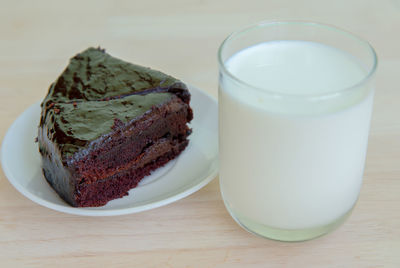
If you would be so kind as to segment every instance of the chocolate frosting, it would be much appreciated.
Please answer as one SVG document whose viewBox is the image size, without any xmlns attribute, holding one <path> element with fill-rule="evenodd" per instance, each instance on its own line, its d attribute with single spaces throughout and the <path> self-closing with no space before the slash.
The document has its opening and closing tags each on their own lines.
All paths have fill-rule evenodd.
<svg viewBox="0 0 400 268">
<path fill-rule="evenodd" d="M 64 157 L 68 157 L 86 146 L 91 142 L 103 136 L 141 116 L 151 109 L 168 101 L 175 95 L 188 104 L 190 100 L 190 95 L 185 85 L 180 81 L 164 73 L 141 66 L 129 63 L 113 57 L 100 48 L 89 48 L 71 59 L 69 64 L 58 79 L 51 85 L 48 93 L 41 105 L 42 109 L 41 119 L 39 127 L 47 129 L 47 135 L 50 140 L 58 144 L 59 150 Z"/>
</svg>

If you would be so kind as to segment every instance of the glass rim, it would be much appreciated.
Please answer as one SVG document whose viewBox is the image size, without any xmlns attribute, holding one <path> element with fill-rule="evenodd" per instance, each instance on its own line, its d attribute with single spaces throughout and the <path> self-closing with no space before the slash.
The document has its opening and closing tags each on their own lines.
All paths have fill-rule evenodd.
<svg viewBox="0 0 400 268">
<path fill-rule="evenodd" d="M 362 85 L 366 83 L 372 78 L 377 68 L 378 60 L 376 52 L 370 43 L 364 39 L 346 30 L 328 24 L 310 21 L 288 20 L 283 20 L 281 21 L 263 21 L 250 25 L 244 27 L 228 35 L 221 44 L 218 50 L 218 62 L 221 70 L 225 73 L 232 79 L 238 83 L 248 88 L 263 92 L 263 93 L 275 98 L 289 98 L 304 99 L 317 100 L 335 97 L 355 90 Z M 343 87 L 339 89 L 325 93 L 315 94 L 301 94 L 281 93 L 267 88 L 254 86 L 238 78 L 226 68 L 225 63 L 222 58 L 222 52 L 227 44 L 237 36 L 244 34 L 249 31 L 254 29 L 274 26 L 278 26 L 280 25 L 302 25 L 323 28 L 327 30 L 334 31 L 341 34 L 346 35 L 363 45 L 368 49 L 371 54 L 373 61 L 372 67 L 368 68 L 364 77 L 360 80 L 349 86 Z"/>
</svg>

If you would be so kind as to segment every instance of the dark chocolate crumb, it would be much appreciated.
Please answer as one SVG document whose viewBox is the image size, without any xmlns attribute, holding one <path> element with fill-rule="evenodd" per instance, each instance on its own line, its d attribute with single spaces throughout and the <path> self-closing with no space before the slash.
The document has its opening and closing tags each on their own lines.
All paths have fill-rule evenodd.
<svg viewBox="0 0 400 268">
<path fill-rule="evenodd" d="M 104 53 L 105 53 L 105 49 L 103 49 L 99 46 L 98 45 L 97 50 L 98 50 Z"/>
<path fill-rule="evenodd" d="M 114 118 L 114 123 L 112 127 L 110 127 L 114 130 L 116 130 L 118 128 L 123 126 L 124 124 L 120 119 L 116 118 Z"/>
</svg>

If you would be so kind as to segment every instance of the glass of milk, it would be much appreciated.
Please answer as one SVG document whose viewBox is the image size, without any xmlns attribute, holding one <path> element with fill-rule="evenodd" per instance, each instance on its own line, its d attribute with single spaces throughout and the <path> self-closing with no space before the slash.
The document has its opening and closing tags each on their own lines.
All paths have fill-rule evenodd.
<svg viewBox="0 0 400 268">
<path fill-rule="evenodd" d="M 219 77 L 219 139 L 220 161 L 220 189 L 227 209 L 235 220 L 248 231 L 272 239 L 284 241 L 296 241 L 307 240 L 325 234 L 341 224 L 348 217 L 356 203 L 361 187 L 368 140 L 374 92 L 372 78 L 377 66 L 377 58 L 374 49 L 365 41 L 348 32 L 329 26 L 315 23 L 290 21 L 261 23 L 233 33 L 221 45 L 218 56 L 220 72 Z"/>
</svg>

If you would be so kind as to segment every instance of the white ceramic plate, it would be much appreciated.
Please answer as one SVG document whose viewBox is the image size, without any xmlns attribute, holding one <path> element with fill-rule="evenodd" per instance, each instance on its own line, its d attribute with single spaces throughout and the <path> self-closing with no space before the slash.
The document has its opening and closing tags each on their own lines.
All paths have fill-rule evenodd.
<svg viewBox="0 0 400 268">
<path fill-rule="evenodd" d="M 106 216 L 119 215 L 139 212 L 162 206 L 178 200 L 187 196 L 203 187 L 217 175 L 218 169 L 218 141 L 217 137 L 218 129 L 218 114 L 217 101 L 202 91 L 193 87 L 189 87 L 192 96 L 191 103 L 194 113 L 194 118 L 191 124 L 192 132 L 188 146 L 177 159 L 169 163 L 142 180 L 139 186 L 129 191 L 129 195 L 119 199 L 113 200 L 103 207 L 91 208 L 78 208 L 72 207 L 63 201 L 49 185 L 43 176 L 41 168 L 41 159 L 38 149 L 38 144 L 34 142 L 37 132 L 40 114 L 40 104 L 36 103 L 23 112 L 10 127 L 3 141 L 1 153 L 1 161 L 4 172 L 11 184 L 22 194 L 36 203 L 55 210 L 72 214 L 92 216 Z"/>
</svg>

